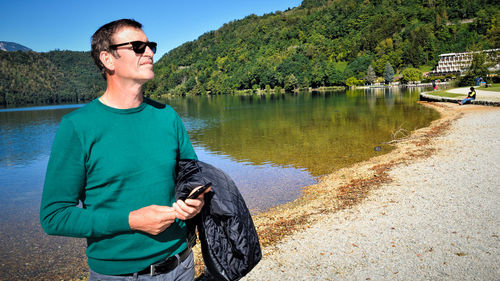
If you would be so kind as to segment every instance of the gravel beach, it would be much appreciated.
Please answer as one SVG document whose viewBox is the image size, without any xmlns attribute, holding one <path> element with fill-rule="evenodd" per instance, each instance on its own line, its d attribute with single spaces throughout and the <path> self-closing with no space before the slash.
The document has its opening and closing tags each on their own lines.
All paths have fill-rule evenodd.
<svg viewBox="0 0 500 281">
<path fill-rule="evenodd" d="M 460 106 L 453 104 L 435 105 L 435 107 L 443 107 L 441 111 L 451 113 L 450 124 L 444 132 L 430 139 L 427 149 L 431 149 L 430 155 L 414 157 L 408 161 L 399 162 L 388 171 L 390 180 L 372 189 L 362 202 L 337 211 L 312 216 L 305 228 L 294 232 L 277 244 L 264 247 L 265 256 L 255 269 L 246 276 L 243 280 L 500 280 L 500 108 L 479 106 Z M 334 185 L 336 175 L 324 178 L 322 185 Z M 367 165 L 376 165 L 378 158 Z"/>
</svg>

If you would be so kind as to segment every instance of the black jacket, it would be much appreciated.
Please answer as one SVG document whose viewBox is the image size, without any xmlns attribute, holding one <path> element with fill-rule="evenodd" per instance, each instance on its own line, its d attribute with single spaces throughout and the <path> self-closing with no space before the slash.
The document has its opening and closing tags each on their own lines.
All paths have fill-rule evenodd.
<svg viewBox="0 0 500 281">
<path fill-rule="evenodd" d="M 177 200 L 184 200 L 194 188 L 212 182 L 211 191 L 205 195 L 205 206 L 197 217 L 187 223 L 191 239 L 195 233 L 193 225 L 198 227 L 199 236 L 201 243 L 203 259 L 209 275 L 216 280 L 238 280 L 247 274 L 260 260 L 262 256 L 258 237 L 249 211 L 243 199 L 234 182 L 222 171 L 209 164 L 196 160 L 180 160 L 178 163 L 175 196 Z"/>
</svg>

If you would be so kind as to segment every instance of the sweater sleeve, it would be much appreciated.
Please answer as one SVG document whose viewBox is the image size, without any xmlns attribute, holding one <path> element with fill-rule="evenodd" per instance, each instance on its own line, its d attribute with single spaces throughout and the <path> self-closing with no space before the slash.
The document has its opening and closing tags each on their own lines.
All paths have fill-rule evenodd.
<svg viewBox="0 0 500 281">
<path fill-rule="evenodd" d="M 47 234 L 76 237 L 102 237 L 130 230 L 128 222 L 128 212 L 123 211 L 103 212 L 87 210 L 78 206 L 85 188 L 85 156 L 80 139 L 71 121 L 63 118 L 54 140 L 46 174 L 40 209 L 40 216 L 41 226 Z"/>
</svg>

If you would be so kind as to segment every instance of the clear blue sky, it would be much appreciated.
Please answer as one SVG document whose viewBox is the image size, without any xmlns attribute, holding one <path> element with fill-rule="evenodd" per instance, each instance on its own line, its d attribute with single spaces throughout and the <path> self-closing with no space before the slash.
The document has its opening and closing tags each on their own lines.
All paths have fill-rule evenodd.
<svg viewBox="0 0 500 281">
<path fill-rule="evenodd" d="M 122 18 L 132 18 L 142 23 L 149 40 L 158 42 L 157 60 L 170 50 L 188 41 L 194 40 L 206 32 L 220 28 L 223 24 L 233 20 L 241 19 L 251 14 L 261 15 L 299 6 L 302 0 L 189 0 L 179 1 L 169 0 L 123 1 L 69 0 L 17 0 L 0 0 L 0 16 L 2 23 L 0 30 L 0 41 L 6 41 L 18 43 L 39 52 L 45 52 L 57 49 L 63 50 L 86 51 L 90 50 L 90 37 L 99 27 L 108 22 Z"/>
</svg>

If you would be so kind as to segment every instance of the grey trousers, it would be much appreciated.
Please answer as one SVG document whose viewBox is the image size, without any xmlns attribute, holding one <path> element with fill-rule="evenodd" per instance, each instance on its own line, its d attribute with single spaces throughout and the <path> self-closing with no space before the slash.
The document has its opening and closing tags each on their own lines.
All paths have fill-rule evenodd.
<svg viewBox="0 0 500 281">
<path fill-rule="evenodd" d="M 89 276 L 89 281 L 130 281 L 134 280 L 147 281 L 169 281 L 173 280 L 178 281 L 193 281 L 195 274 L 193 253 L 191 252 L 190 256 L 188 257 L 174 269 L 168 273 L 151 276 L 148 274 L 139 275 L 135 274 L 132 276 L 120 276 L 106 275 L 98 273 L 90 269 Z"/>
</svg>

